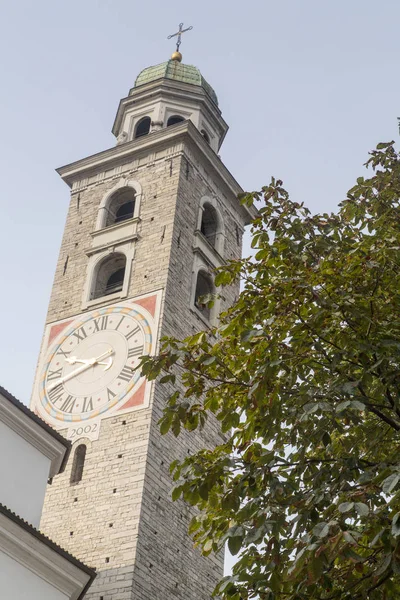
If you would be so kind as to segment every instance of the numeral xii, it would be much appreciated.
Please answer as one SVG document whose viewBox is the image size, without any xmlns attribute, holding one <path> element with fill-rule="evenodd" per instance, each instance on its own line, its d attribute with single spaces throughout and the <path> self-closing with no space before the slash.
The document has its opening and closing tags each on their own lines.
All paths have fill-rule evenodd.
<svg viewBox="0 0 400 600">
<path fill-rule="evenodd" d="M 106 316 L 103 316 L 93 320 L 94 327 L 94 331 L 96 332 L 102 330 L 107 329 L 108 321 L 108 315 L 104 315 Z"/>
</svg>

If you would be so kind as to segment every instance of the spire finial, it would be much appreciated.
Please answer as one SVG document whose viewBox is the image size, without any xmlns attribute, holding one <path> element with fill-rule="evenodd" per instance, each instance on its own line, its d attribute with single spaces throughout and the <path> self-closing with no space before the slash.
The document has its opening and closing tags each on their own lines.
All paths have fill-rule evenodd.
<svg viewBox="0 0 400 600">
<path fill-rule="evenodd" d="M 172 54 L 171 59 L 180 62 L 182 61 L 182 55 L 179 50 L 181 43 L 181 37 L 182 33 L 186 32 L 194 28 L 191 26 L 185 29 L 181 29 L 183 28 L 183 23 L 179 23 L 179 31 L 173 34 L 169 35 L 167 39 L 170 39 L 176 36 L 177 36 L 176 49 L 176 51 Z"/>
</svg>

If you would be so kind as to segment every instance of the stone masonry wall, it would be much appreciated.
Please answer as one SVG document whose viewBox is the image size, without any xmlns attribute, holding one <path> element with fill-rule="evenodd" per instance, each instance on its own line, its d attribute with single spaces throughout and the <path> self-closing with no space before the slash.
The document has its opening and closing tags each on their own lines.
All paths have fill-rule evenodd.
<svg viewBox="0 0 400 600">
<path fill-rule="evenodd" d="M 92 442 L 80 439 L 74 445 L 87 442 L 87 452 L 82 482 L 69 484 L 73 453 L 64 473 L 56 477 L 48 488 L 41 525 L 43 531 L 83 561 L 97 569 L 98 575 L 86 598 L 90 600 L 208 600 L 216 582 L 222 576 L 223 556 L 203 558 L 195 548 L 187 533 L 187 527 L 194 511 L 182 501 L 172 502 L 170 496 L 173 485 L 169 475 L 170 462 L 202 447 L 210 447 L 223 440 L 213 419 L 201 434 L 184 432 L 176 440 L 171 434 L 160 436 L 157 425 L 169 389 L 155 383 L 152 405 L 147 409 L 103 419 L 99 439 Z M 159 289 L 165 289 L 160 329 L 161 335 L 186 336 L 205 327 L 204 322 L 190 305 L 193 261 L 193 239 L 201 198 L 205 195 L 217 197 L 224 216 L 226 232 L 225 257 L 232 258 L 240 257 L 242 224 L 224 193 L 202 167 L 203 158 L 187 145 L 176 146 L 149 157 L 141 156 L 117 169 L 115 176 L 99 182 L 96 178 L 79 192 L 79 208 L 76 192 L 72 196 L 48 313 L 48 322 L 79 314 L 88 258 L 83 250 L 90 247 L 100 201 L 122 175 L 140 182 L 143 189 L 139 233 L 128 296 L 133 297 Z M 221 308 L 231 303 L 238 292 L 237 285 L 223 291 L 225 299 Z M 68 255 L 68 265 L 64 275 L 64 265 Z"/>
</svg>

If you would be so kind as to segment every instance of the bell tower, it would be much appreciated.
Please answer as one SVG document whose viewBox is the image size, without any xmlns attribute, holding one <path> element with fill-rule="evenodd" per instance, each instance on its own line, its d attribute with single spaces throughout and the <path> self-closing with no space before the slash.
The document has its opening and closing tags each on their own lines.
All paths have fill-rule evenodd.
<svg viewBox="0 0 400 600">
<path fill-rule="evenodd" d="M 93 600 L 208 600 L 223 571 L 223 556 L 202 557 L 186 532 L 194 510 L 181 500 L 172 503 L 169 463 L 203 447 L 211 447 L 222 441 L 217 424 L 211 420 L 202 432 L 160 435 L 158 426 L 168 390 L 161 383 L 145 381 L 135 369 L 140 355 L 156 353 L 160 337 L 171 335 L 182 338 L 216 323 L 219 312 L 231 304 L 239 291 L 238 285 L 227 287 L 211 309 L 201 299 L 214 291 L 213 270 L 228 260 L 241 257 L 243 227 L 254 216 L 252 210 L 240 205 L 237 196 L 242 190 L 217 154 L 228 128 L 222 117 L 215 92 L 196 67 L 183 64 L 178 50 L 169 61 L 142 70 L 128 96 L 120 101 L 113 129 L 116 146 L 57 169 L 72 193 L 48 311 L 31 403 L 32 409 L 74 443 L 67 469 L 48 484 L 41 529 L 74 555 L 97 570 L 98 575 L 86 598 Z"/>
</svg>

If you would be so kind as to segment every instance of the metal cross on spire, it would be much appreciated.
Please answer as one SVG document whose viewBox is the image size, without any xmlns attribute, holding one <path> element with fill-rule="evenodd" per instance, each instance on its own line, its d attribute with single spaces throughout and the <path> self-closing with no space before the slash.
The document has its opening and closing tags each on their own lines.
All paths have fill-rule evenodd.
<svg viewBox="0 0 400 600">
<path fill-rule="evenodd" d="M 167 39 L 170 39 L 176 36 L 178 36 L 176 44 L 176 52 L 179 52 L 179 48 L 181 44 L 181 37 L 182 33 L 184 33 L 194 28 L 191 26 L 185 29 L 182 29 L 183 25 L 183 23 L 180 23 L 179 26 L 179 31 L 173 34 L 169 35 Z"/>
</svg>

